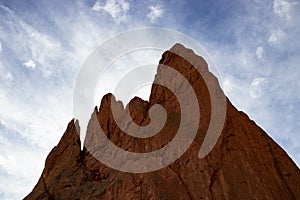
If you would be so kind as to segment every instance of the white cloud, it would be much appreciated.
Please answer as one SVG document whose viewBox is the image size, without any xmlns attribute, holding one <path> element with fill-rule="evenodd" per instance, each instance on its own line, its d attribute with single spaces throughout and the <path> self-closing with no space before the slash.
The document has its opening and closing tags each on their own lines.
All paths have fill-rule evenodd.
<svg viewBox="0 0 300 200">
<path fill-rule="evenodd" d="M 21 91 L 16 89 L 10 91 L 3 88 L 4 85 L 0 85 L 0 100 L 1 104 L 0 111 L 0 117 L 1 121 L 0 128 L 0 150 L 1 154 L 0 175 L 0 193 L 11 196 L 11 199 L 21 199 L 30 192 L 37 181 L 42 171 L 46 156 L 53 147 L 58 141 L 66 127 L 67 122 L 71 120 L 71 105 L 63 102 L 71 102 L 69 90 L 57 88 L 56 92 L 45 85 L 45 92 L 35 90 L 29 90 L 29 96 L 23 95 Z M 59 112 L 60 118 L 56 117 Z M 47 84 L 51 84 L 48 80 Z M 65 87 L 64 83 L 61 87 Z M 66 98 L 69 100 L 62 100 Z"/>
<path fill-rule="evenodd" d="M 9 81 L 9 82 L 13 80 L 13 75 L 4 68 L 4 66 L 2 66 L 2 63 L 0 59 L 0 79 L 7 81 Z"/>
<path fill-rule="evenodd" d="M 256 53 L 257 58 L 260 59 L 262 58 L 264 50 L 263 47 L 261 47 L 261 46 L 257 48 Z"/>
<path fill-rule="evenodd" d="M 48 77 L 50 76 L 52 72 L 52 68 L 55 66 L 51 63 L 60 59 L 63 59 L 62 54 L 65 58 L 66 53 L 64 52 L 63 51 L 59 42 L 53 38 L 46 34 L 44 34 L 38 31 L 34 28 L 23 21 L 19 19 L 20 26 L 22 27 L 22 31 L 21 29 L 20 32 L 25 32 L 25 34 L 24 39 L 28 41 L 24 44 L 30 48 L 32 59 L 28 60 L 28 67 L 32 69 L 36 68 L 36 62 L 37 62 L 42 64 L 40 69 L 43 74 L 44 77 Z M 56 68 L 57 71 L 60 68 Z M 32 60 L 34 59 L 35 61 Z"/>
<path fill-rule="evenodd" d="M 50 78 L 42 82 L 24 77 L 21 87 L 6 87 L 10 84 L 0 84 L 0 119 L 5 122 L 4 126 L 12 132 L 19 132 L 21 137 L 38 146 L 31 149 L 22 144 L 16 145 L 15 141 L 5 141 L 1 136 L 10 136 L 0 129 L 0 141 L 1 163 L 5 166 L 1 173 L 0 166 L 0 199 L 3 193 L 7 199 L 20 199 L 30 192 L 36 183 L 41 173 L 46 156 L 53 146 L 57 144 L 68 122 L 72 117 L 72 87 L 76 74 L 84 60 L 95 47 L 109 37 L 123 30 L 121 26 L 111 23 L 112 19 L 118 22 L 124 22 L 125 31 L 128 27 L 135 28 L 127 14 L 131 5 L 125 1 L 110 0 L 104 1 L 99 0 L 90 9 L 78 4 L 61 14 L 50 7 L 51 15 L 46 5 L 41 12 L 56 26 L 46 23 L 33 23 L 22 18 L 22 14 L 5 7 L 0 7 L 9 13 L 0 12 L 0 39 L 3 43 L 3 55 L 7 47 L 15 53 L 14 58 L 27 62 L 29 58 L 38 64 L 37 72 L 59 74 L 59 78 L 51 82 Z M 224 45 L 218 40 L 213 41 L 208 39 L 194 38 L 199 42 L 211 45 L 215 43 L 215 48 L 210 53 L 220 52 L 213 60 L 218 59 L 224 80 L 223 84 L 226 94 L 238 109 L 243 110 L 273 137 L 279 140 L 289 137 L 296 142 L 294 130 L 298 130 L 293 121 L 284 124 L 292 130 L 284 131 L 279 125 L 282 117 L 273 113 L 274 105 L 283 106 L 282 101 L 278 101 L 278 97 L 287 101 L 294 97 L 287 94 L 287 90 L 299 99 L 299 86 L 297 68 L 299 59 L 290 55 L 286 58 L 283 54 L 282 59 L 291 59 L 283 64 L 274 63 L 275 58 L 268 49 L 268 44 L 276 44 L 278 48 L 284 52 L 288 50 L 299 52 L 299 43 L 293 42 L 298 40 L 299 24 L 295 19 L 296 9 L 290 6 L 289 9 L 277 7 L 270 11 L 270 5 L 258 5 L 263 12 L 253 9 L 254 2 L 251 6 L 246 7 L 252 10 L 243 18 L 232 21 L 226 20 L 224 25 L 229 26 L 228 30 L 232 32 L 233 39 L 239 41 L 238 45 L 234 44 Z M 145 14 L 144 19 L 137 17 L 135 23 L 139 26 L 146 26 L 160 17 L 169 14 L 160 6 L 149 7 L 144 5 L 140 7 L 140 12 Z M 14 72 L 12 86 L 20 79 L 18 71 L 12 71 L 11 67 L 4 56 L 0 73 L 1 80 L 10 80 L 9 72 Z M 287 152 L 294 150 L 298 153 L 299 143 L 295 142 L 295 148 L 290 145 L 282 145 Z M 272 90 L 277 94 L 270 94 L 273 86 L 267 89 L 268 84 L 272 84 L 277 77 L 277 89 Z M 171 22 L 178 20 L 177 12 L 168 25 L 180 29 Z M 196 29 L 193 34 L 187 33 L 201 38 L 201 29 Z M 298 89 L 291 89 L 292 82 L 298 85 Z M 289 104 L 294 110 L 299 110 L 296 104 Z M 69 82 L 59 82 L 73 75 Z M 3 178 L 1 174 L 6 173 L 14 174 Z M 113 84 L 106 84 L 111 82 L 104 82 L 105 87 Z M 185 12 L 181 13 L 181 17 L 186 17 Z M 282 80 L 282 72 L 287 72 Z M 299 154 L 296 158 L 299 164 L 300 159 Z M 263 59 L 258 61 L 257 58 L 261 55 Z M 57 73 L 61 68 L 64 73 Z M 282 42 L 283 38 L 290 42 Z M 1 18 L 3 13 L 5 14 L 5 18 Z M 29 162 L 23 158 L 30 158 Z M 262 14 L 267 16 L 262 19 Z M 43 31 L 43 26 L 48 28 Z M 251 34 L 256 34 L 253 39 Z M 61 117 L 56 117 L 58 112 Z M 287 15 L 290 20 L 286 21 Z M 41 85 L 42 89 L 37 86 Z"/>
<path fill-rule="evenodd" d="M 23 67 L 24 66 L 27 68 L 34 70 L 36 66 L 36 63 L 31 59 L 29 59 L 29 60 L 23 63 Z"/>
<path fill-rule="evenodd" d="M 0 53 L 1 53 L 3 49 L 2 48 L 2 44 L 0 40 Z"/>
<path fill-rule="evenodd" d="M 158 18 L 162 17 L 162 16 L 164 13 L 164 11 L 161 5 L 154 5 L 156 6 L 151 6 L 149 7 L 150 11 L 147 15 L 148 18 L 153 22 L 157 20 Z"/>
<path fill-rule="evenodd" d="M 91 52 L 94 49 L 104 40 L 105 36 L 105 29 L 100 28 L 94 23 L 84 16 L 80 16 L 82 18 L 75 22 L 77 23 L 72 23 L 72 25 L 70 29 L 70 33 L 68 33 L 70 43 L 73 49 L 71 54 L 73 59 L 70 59 L 75 61 L 74 63 L 77 68 L 81 67 L 80 66 Z M 86 30 L 91 30 L 87 32 Z"/>
<path fill-rule="evenodd" d="M 5 75 L 4 79 L 5 77 L 5 80 L 10 81 L 14 80 L 13 79 L 13 75 L 9 72 Z"/>
<path fill-rule="evenodd" d="M 7 42 L 7 44 L 14 54 L 11 55 L 21 59 L 26 60 L 29 56 L 35 63 L 39 63 L 39 67 L 40 71 L 45 78 L 49 77 L 53 70 L 59 71 L 63 66 L 62 64 L 68 55 L 67 52 L 62 49 L 60 42 L 51 35 L 51 33 L 47 33 L 40 31 L 36 28 L 29 24 L 15 12 L 9 8 L 4 6 L 0 6 L 0 8 L 6 11 L 6 20 L 0 21 L 0 39 Z M 30 61 L 27 66 L 32 69 L 37 65 Z M 54 65 L 53 62 L 61 64 L 58 66 Z M 12 31 L 5 31 L 7 30 L 14 30 Z"/>
<path fill-rule="evenodd" d="M 3 131 L 3 127 L 5 130 L 5 125 L 2 124 L 0 135 L 0 153 L 1 151 L 0 160 L 0 190 L 4 196 L 3 199 L 21 199 L 33 189 L 26 185 L 35 185 L 39 177 L 37 172 L 41 173 L 43 166 L 36 165 L 36 161 L 40 162 L 44 162 L 42 157 L 45 157 L 45 153 L 43 153 L 43 149 L 32 146 L 27 146 L 23 144 L 27 142 L 23 137 L 21 142 L 20 138 L 11 137 L 14 133 L 12 129 L 7 132 Z M 28 177 L 32 177 L 34 179 L 28 179 Z M 38 148 L 35 150 L 33 149 Z"/>
<path fill-rule="evenodd" d="M 67 124 L 72 118 L 72 86 L 73 82 L 68 82 L 73 73 L 74 68 L 78 69 L 80 65 L 75 54 L 70 57 L 70 46 L 61 46 L 61 38 L 55 38 L 52 31 L 44 31 L 41 26 L 34 27 L 34 25 L 25 20 L 22 16 L 6 7 L 0 6 L 0 40 L 5 42 L 5 46 L 9 48 L 10 54 L 6 56 L 1 55 L 0 66 L 0 100 L 1 104 L 0 111 L 0 119 L 6 123 L 0 126 L 0 141 L 1 163 L 3 164 L 0 168 L 0 199 L 21 199 L 30 192 L 41 174 L 46 156 L 53 147 L 59 140 L 65 129 Z M 36 71 L 42 75 L 32 79 L 26 76 L 16 64 L 21 60 L 20 65 Z M 17 144 L 15 139 L 16 135 L 21 138 L 24 143 Z M 52 74 L 59 75 L 59 79 L 53 76 L 53 79 L 44 79 Z M 53 113 L 60 113 L 60 119 Z M 32 148 L 25 145 L 25 140 Z M 78 49 L 81 47 L 76 43 Z M 25 162 L 25 158 L 30 159 Z"/>
<path fill-rule="evenodd" d="M 227 94 L 233 91 L 234 87 L 233 81 L 229 78 L 227 78 L 223 81 L 222 85 L 223 83 L 223 87 L 226 94 Z"/>
<path fill-rule="evenodd" d="M 130 4 L 124 0 L 107 0 L 105 4 L 106 5 L 100 5 L 102 4 L 98 1 L 97 0 L 93 6 L 92 5 L 92 10 L 96 11 L 100 11 L 103 10 L 110 14 L 117 22 L 126 21 L 126 15 L 130 7 Z"/>
<path fill-rule="evenodd" d="M 144 81 L 150 79 L 154 80 L 154 76 L 156 72 L 157 61 L 160 59 L 163 52 L 162 50 L 145 49 L 141 49 L 129 53 L 125 55 L 120 57 L 112 63 L 111 63 L 109 67 L 105 72 L 97 84 L 94 97 L 94 104 L 98 105 L 101 98 L 106 94 L 110 92 L 114 94 L 117 100 L 121 100 L 125 105 L 128 103 L 131 98 L 127 99 L 127 93 L 131 94 L 130 98 L 131 97 L 138 96 L 143 99 L 148 100 L 150 94 L 151 88 L 144 84 L 145 87 L 139 88 L 135 91 L 126 90 L 126 94 L 119 93 L 117 94 L 113 92 L 116 91 L 116 87 L 120 80 L 134 69 L 141 66 L 149 65 L 153 66 L 153 72 L 148 71 L 147 75 L 143 74 L 135 78 L 137 80 L 141 79 Z M 139 42 L 138 40 L 135 42 Z"/>
<path fill-rule="evenodd" d="M 222 76 L 223 78 L 223 82 L 222 82 L 225 94 L 229 97 L 231 102 L 239 109 L 243 109 L 248 107 L 247 106 L 251 105 L 251 101 L 249 98 L 247 85 L 245 81 L 243 81 L 236 77 L 235 76 L 223 74 Z"/>
<path fill-rule="evenodd" d="M 252 82 L 250 86 L 249 92 L 251 97 L 255 99 L 258 98 L 259 98 L 264 94 L 264 90 L 265 90 L 267 84 L 267 80 L 264 78 L 255 78 Z"/>
<path fill-rule="evenodd" d="M 286 19 L 291 19 L 291 14 L 293 6 L 297 4 L 296 2 L 291 2 L 284 0 L 274 0 L 273 5 L 273 9 L 274 13 L 278 14 L 277 15 Z"/>
<path fill-rule="evenodd" d="M 278 30 L 272 31 L 268 39 L 268 42 L 272 44 L 278 44 L 282 41 L 280 40 L 283 40 L 286 34 L 281 30 L 280 29 Z"/>
</svg>

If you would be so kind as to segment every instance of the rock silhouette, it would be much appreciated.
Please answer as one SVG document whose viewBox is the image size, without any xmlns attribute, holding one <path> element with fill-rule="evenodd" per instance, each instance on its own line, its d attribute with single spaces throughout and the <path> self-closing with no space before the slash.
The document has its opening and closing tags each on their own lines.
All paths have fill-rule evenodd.
<svg viewBox="0 0 300 200">
<path fill-rule="evenodd" d="M 188 80 L 196 93 L 201 114 L 199 123 L 193 121 L 193 114 L 188 120 L 191 126 L 196 124 L 198 128 L 196 137 L 186 152 L 172 164 L 156 171 L 145 173 L 132 173 L 122 172 L 108 167 L 97 160 L 85 146 L 81 151 L 81 143 L 77 130 L 79 122 L 72 120 L 69 124 L 64 134 L 56 147 L 54 147 L 46 159 L 44 171 L 33 190 L 25 199 L 151 199 L 283 199 L 300 199 L 300 170 L 280 146 L 276 144 L 273 140 L 244 113 L 237 110 L 226 97 L 226 116 L 222 132 L 211 152 L 205 157 L 200 159 L 198 153 L 210 124 L 212 100 L 206 84 L 207 80 L 214 85 L 214 91 L 220 97 L 224 95 L 215 76 L 208 71 L 207 64 L 202 58 L 180 44 L 176 44 L 170 51 L 166 51 L 162 56 L 155 80 L 162 79 L 168 79 L 173 80 L 177 78 L 164 75 L 165 65 L 169 66 L 178 71 Z M 174 94 L 167 88 L 154 83 L 152 87 L 149 101 L 145 101 L 137 97 L 133 98 L 125 108 L 112 94 L 108 94 L 103 97 L 99 108 L 95 108 L 88 126 L 84 144 L 98 146 L 102 144 L 93 134 L 97 129 L 94 123 L 99 123 L 107 138 L 118 147 L 131 152 L 145 153 L 159 149 L 170 142 L 175 135 L 181 121 L 180 114 L 180 106 Z M 117 125 L 116 120 L 122 121 L 124 113 L 129 110 L 131 117 L 137 125 L 144 126 L 151 123 L 148 111 L 155 104 L 160 104 L 166 109 L 167 115 L 166 123 L 159 133 L 149 138 L 135 138 L 123 132 Z M 175 52 L 182 52 L 196 62 L 190 63 Z M 112 116 L 111 106 L 115 106 L 118 111 L 117 119 Z M 195 65 L 200 66 L 201 74 L 193 67 Z M 174 87 L 181 87 L 180 83 Z"/>
</svg>

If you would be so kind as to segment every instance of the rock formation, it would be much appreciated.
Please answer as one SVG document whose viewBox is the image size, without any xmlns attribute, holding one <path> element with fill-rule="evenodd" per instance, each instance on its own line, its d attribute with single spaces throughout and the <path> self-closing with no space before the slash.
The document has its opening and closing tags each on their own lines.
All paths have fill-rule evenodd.
<svg viewBox="0 0 300 200">
<path fill-rule="evenodd" d="M 81 142 L 76 128 L 77 124 L 76 120 L 71 121 L 57 146 L 51 151 L 46 160 L 44 170 L 38 182 L 31 193 L 25 199 L 34 199 L 278 199 L 282 200 L 293 199 L 300 199 L 300 170 L 289 157 L 281 147 L 276 144 L 273 140 L 244 113 L 237 110 L 227 98 L 227 108 L 224 126 L 221 134 L 216 144 L 210 153 L 200 160 L 198 153 L 206 133 L 211 117 L 211 101 L 208 89 L 203 78 L 195 69 L 192 64 L 174 52 L 166 51 L 162 56 L 160 63 L 171 67 L 179 72 L 187 79 L 194 89 L 198 99 L 201 116 L 196 137 L 186 152 L 172 164 L 159 170 L 146 173 L 134 173 L 122 172 L 108 167 L 97 160 L 85 147 L 81 151 Z M 101 145 L 101 141 L 94 139 L 92 133 L 95 129 L 94 123 L 99 123 L 109 140 L 122 149 L 133 152 L 149 152 L 159 149 L 171 141 L 177 131 L 180 120 L 180 106 L 174 94 L 169 90 L 161 85 L 153 84 L 149 102 L 136 97 L 124 108 L 121 102 L 115 100 L 113 94 L 108 94 L 103 97 L 100 107 L 95 109 L 88 127 L 85 142 Z M 151 122 L 148 113 L 150 107 L 157 103 L 163 105 L 167 112 L 166 124 L 158 134 L 149 138 L 135 138 L 125 133 L 117 127 L 115 120 L 121 120 L 124 112 L 129 109 L 132 118 L 135 123 L 142 126 L 146 125 Z M 204 74 L 215 86 L 214 92 L 224 95 L 216 79 L 208 70 L 207 64 L 203 59 L 181 45 L 177 44 L 172 49 L 176 51 L 186 52 L 189 56 L 194 57 Z M 155 79 L 175 79 L 175 77 L 162 76 L 164 69 L 164 65 L 159 65 Z M 119 118 L 114 120 L 111 110 L 111 103 L 117 106 L 119 110 Z M 189 121 L 193 122 L 193 115 Z"/>
</svg>

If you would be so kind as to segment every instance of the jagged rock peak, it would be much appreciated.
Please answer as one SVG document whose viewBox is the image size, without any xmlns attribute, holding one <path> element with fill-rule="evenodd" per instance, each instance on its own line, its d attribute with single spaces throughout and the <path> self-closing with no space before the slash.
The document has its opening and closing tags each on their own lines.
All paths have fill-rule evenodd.
<svg viewBox="0 0 300 200">
<path fill-rule="evenodd" d="M 198 153 L 211 121 L 211 98 L 206 83 L 213 83 L 213 92 L 223 95 L 216 78 L 208 70 L 207 64 L 201 57 L 194 54 L 192 50 L 186 49 L 181 44 L 177 44 L 163 54 L 160 63 L 173 68 L 183 75 L 189 82 L 197 95 L 201 116 L 196 137 L 186 152 L 173 163 L 166 167 L 152 172 L 139 174 L 122 172 L 108 167 L 97 160 L 87 148 L 80 149 L 80 140 L 76 128 L 76 122 L 72 119 L 59 143 L 48 155 L 43 173 L 33 190 L 25 199 L 124 199 L 246 199 L 300 199 L 300 170 L 281 147 L 276 144 L 273 140 L 244 113 L 238 110 L 226 99 L 226 118 L 222 132 L 216 144 L 210 153 L 200 160 Z M 130 152 L 144 153 L 153 151 L 161 148 L 170 142 L 176 134 L 180 121 L 180 106 L 176 97 L 169 89 L 153 83 L 149 103 L 136 97 L 125 109 L 121 102 L 116 102 L 113 96 L 109 94 L 102 99 L 99 109 L 95 109 L 89 124 L 85 140 L 96 147 L 101 146 L 103 141 L 97 140 L 94 133 L 101 127 L 107 138 L 118 147 Z M 122 122 L 124 111 L 129 108 L 134 122 L 138 125 L 146 125 L 150 123 L 148 113 L 149 108 L 157 103 L 165 107 L 167 114 L 166 124 L 160 132 L 151 138 L 135 138 L 126 134 L 116 125 L 116 120 Z M 162 79 L 168 79 L 172 81 L 177 78 L 164 75 L 164 65 L 159 65 L 155 80 Z M 116 119 L 112 115 L 110 105 L 115 103 L 119 114 Z M 192 113 L 187 122 L 195 123 Z M 193 66 L 200 66 L 200 74 Z M 186 60 L 195 60 L 192 63 Z M 178 84 L 175 89 L 182 86 Z"/>
</svg>

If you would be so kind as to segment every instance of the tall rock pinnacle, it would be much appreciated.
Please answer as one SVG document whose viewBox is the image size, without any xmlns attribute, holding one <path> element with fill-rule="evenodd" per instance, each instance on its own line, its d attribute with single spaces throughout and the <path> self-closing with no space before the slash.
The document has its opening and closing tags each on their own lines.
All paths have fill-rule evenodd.
<svg viewBox="0 0 300 200">
<path fill-rule="evenodd" d="M 181 121 L 181 114 L 180 105 L 176 95 L 167 88 L 155 83 L 158 81 L 170 79 L 174 82 L 174 90 L 181 89 L 185 86 L 177 82 L 178 77 L 166 76 L 166 65 L 177 71 L 188 80 L 196 94 L 201 115 L 199 122 L 195 122 L 192 114 L 186 119 L 187 127 L 197 126 L 197 135 L 185 153 L 173 163 L 158 170 L 146 173 L 133 173 L 123 172 L 109 167 L 98 161 L 87 146 L 81 150 L 80 139 L 75 127 L 79 125 L 75 120 L 71 121 L 57 146 L 51 151 L 46 160 L 44 171 L 33 190 L 25 199 L 157 199 L 286 199 L 300 199 L 300 170 L 284 151 L 259 127 L 244 113 L 236 109 L 224 95 L 215 76 L 209 72 L 208 67 L 205 60 L 180 44 L 176 45 L 162 55 L 150 96 L 149 101 L 145 101 L 137 97 L 133 98 L 125 108 L 112 94 L 108 94 L 103 97 L 100 107 L 95 109 L 91 116 L 84 144 L 98 147 L 103 143 L 95 137 L 99 124 L 107 138 L 116 146 L 130 152 L 145 153 L 157 150 L 168 144 L 175 136 Z M 136 138 L 125 133 L 118 127 L 117 122 L 122 123 L 125 111 L 129 112 L 136 125 L 144 126 L 150 123 L 149 110 L 154 104 L 160 104 L 166 109 L 167 117 L 163 128 L 154 136 L 147 138 Z M 211 97 L 212 91 L 216 98 L 225 98 L 226 113 L 222 131 L 211 151 L 205 156 L 199 159 L 199 151 L 203 143 L 213 115 L 212 108 L 214 101 Z M 183 52 L 190 57 L 191 63 L 179 55 Z M 118 116 L 113 116 L 111 108 L 112 104 L 116 108 Z M 185 99 L 187 106 L 196 106 L 189 103 L 189 98 Z M 213 88 L 206 86 L 209 81 Z M 195 65 L 200 69 L 200 73 L 196 70 Z"/>
</svg>

